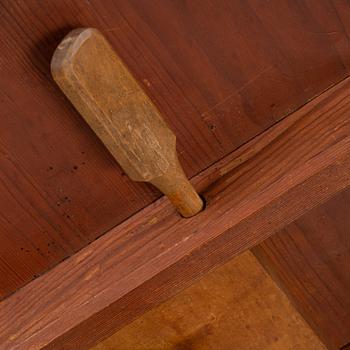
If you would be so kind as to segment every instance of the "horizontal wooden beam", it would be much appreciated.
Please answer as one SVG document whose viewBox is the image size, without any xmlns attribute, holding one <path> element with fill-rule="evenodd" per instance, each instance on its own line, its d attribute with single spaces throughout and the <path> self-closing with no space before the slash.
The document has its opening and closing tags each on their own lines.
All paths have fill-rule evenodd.
<svg viewBox="0 0 350 350">
<path fill-rule="evenodd" d="M 109 335 L 149 309 L 170 297 L 216 266 L 259 243 L 309 210 L 350 185 L 350 80 L 347 79 L 321 95 L 270 129 L 193 179 L 193 183 L 207 200 L 206 210 L 188 220 L 179 216 L 166 199 L 162 198 L 141 211 L 94 242 L 0 303 L 0 343 L 3 349 L 84 349 Z"/>
</svg>

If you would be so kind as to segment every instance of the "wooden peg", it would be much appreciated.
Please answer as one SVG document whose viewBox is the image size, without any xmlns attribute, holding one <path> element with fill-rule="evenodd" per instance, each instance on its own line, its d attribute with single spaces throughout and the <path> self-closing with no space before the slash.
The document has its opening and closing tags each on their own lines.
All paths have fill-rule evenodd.
<svg viewBox="0 0 350 350">
<path fill-rule="evenodd" d="M 51 70 L 55 81 L 129 176 L 132 180 L 150 182 L 166 195 L 184 217 L 191 217 L 203 209 L 203 202 L 186 177 L 178 160 L 176 150 L 176 137 L 166 124 L 157 109 L 100 32 L 91 28 L 74 29 L 67 35 L 56 49 L 51 62 Z"/>
</svg>

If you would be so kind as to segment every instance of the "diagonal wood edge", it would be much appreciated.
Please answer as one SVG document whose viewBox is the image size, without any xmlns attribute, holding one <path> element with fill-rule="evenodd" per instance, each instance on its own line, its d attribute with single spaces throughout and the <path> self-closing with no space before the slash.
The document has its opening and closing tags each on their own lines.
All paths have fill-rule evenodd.
<svg viewBox="0 0 350 350">
<path fill-rule="evenodd" d="M 350 341 L 350 282 L 348 270 L 350 263 L 350 243 L 349 239 L 350 215 L 350 187 L 321 205 L 313 209 L 260 244 L 252 248 L 252 252 L 277 283 L 288 295 L 293 303 L 318 336 L 322 339 L 329 349 L 337 350 Z"/>
<path fill-rule="evenodd" d="M 107 336 L 153 306 L 168 298 L 216 266 L 258 243 L 317 205 L 350 185 L 350 80 L 346 79 L 238 150 L 214 165 L 193 179 L 194 186 L 205 194 L 207 209 L 191 219 L 182 219 L 163 198 L 144 209 L 44 275 L 36 279 L 0 304 L 0 339 L 1 349 L 29 349 L 50 348 L 79 349 L 87 347 Z"/>
</svg>

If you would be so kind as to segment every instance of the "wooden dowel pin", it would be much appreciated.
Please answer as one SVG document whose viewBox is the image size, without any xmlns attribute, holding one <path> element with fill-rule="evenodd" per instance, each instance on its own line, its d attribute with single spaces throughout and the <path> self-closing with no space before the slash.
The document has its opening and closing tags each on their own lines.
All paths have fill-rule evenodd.
<svg viewBox="0 0 350 350">
<path fill-rule="evenodd" d="M 150 182 L 166 195 L 184 217 L 190 217 L 202 210 L 203 202 L 186 177 L 178 160 L 176 150 L 176 137 L 166 124 L 157 109 L 100 32 L 91 28 L 75 29 L 67 35 L 57 48 L 53 56 L 51 64 L 52 75 L 59 86 L 132 180 Z"/>
</svg>

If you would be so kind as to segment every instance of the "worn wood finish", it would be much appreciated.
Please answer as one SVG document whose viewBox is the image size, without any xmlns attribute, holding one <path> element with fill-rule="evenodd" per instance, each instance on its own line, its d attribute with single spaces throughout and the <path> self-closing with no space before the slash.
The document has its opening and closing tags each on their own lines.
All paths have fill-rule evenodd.
<svg viewBox="0 0 350 350">
<path fill-rule="evenodd" d="M 262 135 L 199 175 L 194 182 L 197 189 L 205 189 L 204 195 L 207 200 L 207 209 L 189 219 L 181 218 L 167 202 L 162 199 L 144 209 L 94 242 L 0 303 L 0 341 L 5 349 L 27 349 L 45 346 L 49 349 L 64 347 L 68 349 L 84 348 L 107 336 L 153 306 L 158 304 L 189 284 L 212 268 L 265 239 L 306 212 L 350 185 L 350 80 L 348 79 L 323 94 Z M 215 178 L 219 181 L 208 186 Z"/>
<path fill-rule="evenodd" d="M 157 109 L 100 32 L 92 28 L 79 28 L 69 33 L 58 46 L 51 61 L 51 70 L 54 78 L 60 87 L 132 180 L 150 182 L 166 195 L 179 211 L 183 217 L 191 217 L 203 209 L 203 202 L 188 180 L 178 160 L 176 149 L 176 137 L 166 124 Z"/>
<path fill-rule="evenodd" d="M 52 1 L 22 0 L 4 1 L 0 2 L 1 27 L 0 32 L 0 100 L 1 105 L 0 132 L 1 161 L 0 202 L 0 296 L 6 295 L 81 248 L 157 198 L 159 194 L 148 186 L 129 181 L 118 166 L 54 84 L 50 76 L 50 60 L 55 49 L 64 36 L 73 28 L 90 26 L 100 28 L 160 110 L 178 138 L 179 157 L 187 175 L 191 177 L 301 105 L 306 101 L 349 74 L 349 3 L 341 0 L 314 0 L 301 3 L 293 0 L 253 1 L 196 0 L 187 2 L 167 0 L 105 1 L 56 0 Z"/>
<path fill-rule="evenodd" d="M 255 248 L 253 251 L 266 268 L 279 282 L 290 296 L 307 321 L 313 326 L 315 330 L 329 345 L 330 349 L 338 350 L 350 341 L 350 277 L 349 273 L 350 261 L 350 190 L 346 190 L 325 204 L 313 210 Z"/>
<path fill-rule="evenodd" d="M 268 275 L 250 252 L 245 252 L 209 274 L 195 284 L 136 320 L 90 350 L 231 350 L 235 349 L 244 350 L 327 350 L 282 292 Z"/>
</svg>

